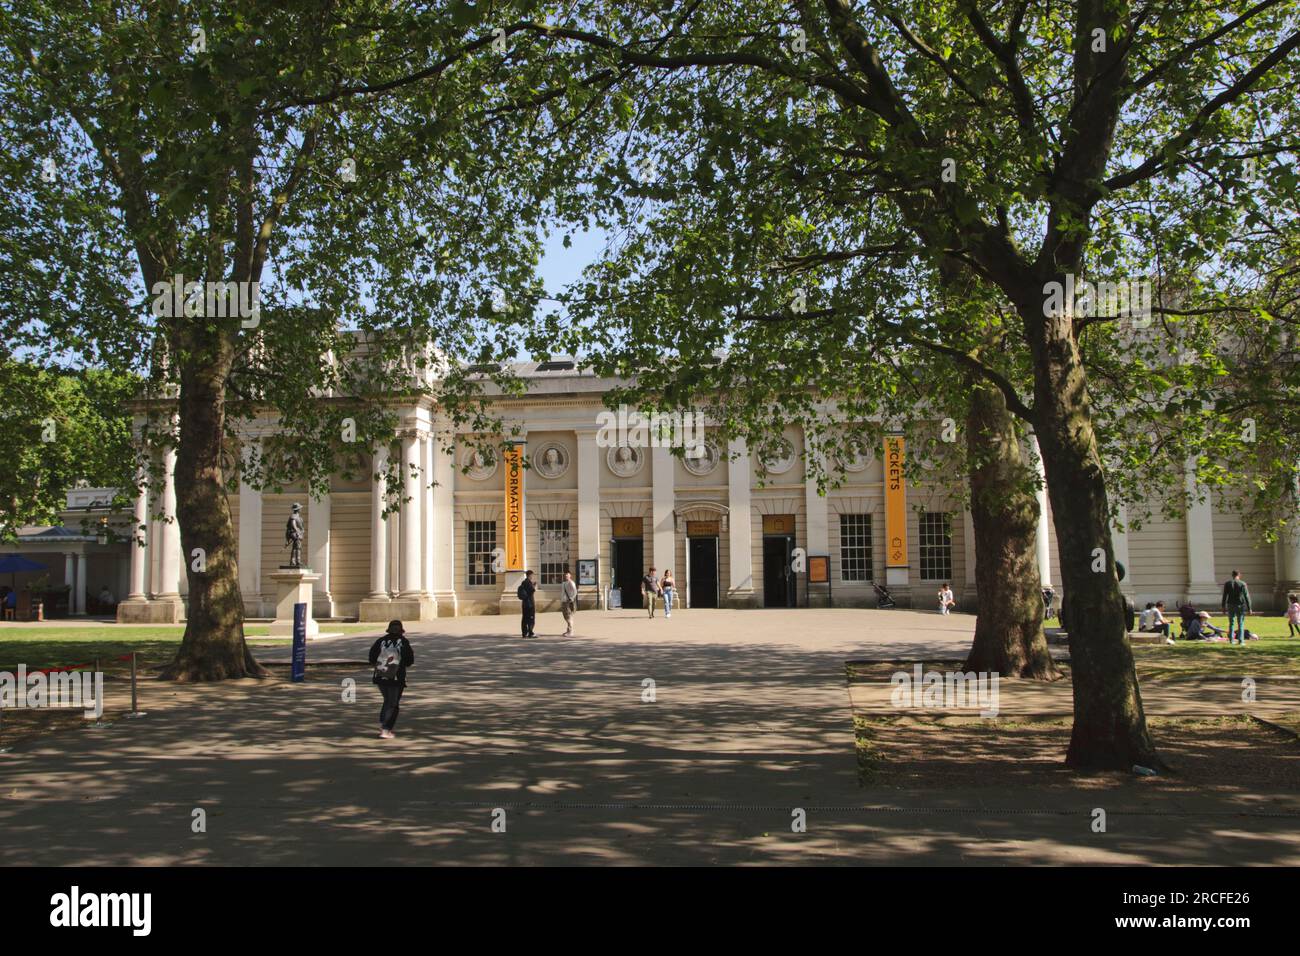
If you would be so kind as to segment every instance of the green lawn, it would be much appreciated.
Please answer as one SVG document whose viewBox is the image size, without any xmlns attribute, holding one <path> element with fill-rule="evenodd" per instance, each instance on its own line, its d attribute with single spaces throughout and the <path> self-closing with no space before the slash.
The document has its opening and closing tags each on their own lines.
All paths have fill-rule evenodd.
<svg viewBox="0 0 1300 956">
<path fill-rule="evenodd" d="M 1246 616 L 1246 628 L 1259 635 L 1261 639 L 1272 638 L 1286 638 L 1288 634 L 1288 625 L 1284 616 L 1259 614 Z M 1226 615 L 1211 617 L 1211 623 L 1226 631 L 1228 622 Z M 1175 622 L 1174 633 L 1178 633 L 1178 616 L 1176 612 L 1171 615 L 1166 612 L 1166 618 Z M 1300 638 L 1296 638 L 1294 642 L 1300 645 Z"/>
<path fill-rule="evenodd" d="M 129 669 L 129 661 L 117 661 L 113 659 L 135 652 L 140 667 L 147 668 L 168 663 L 174 656 L 184 630 L 183 625 L 143 625 L 63 626 L 49 624 L 0 628 L 0 670 L 13 672 L 20 662 L 30 668 L 66 666 L 93 662 L 97 657 L 106 671 L 115 672 Z M 291 644 L 290 638 L 267 638 L 268 624 L 252 624 L 245 627 L 246 635 L 254 646 L 281 646 Z M 382 624 L 328 624 L 327 630 L 349 633 L 381 632 Z"/>
<path fill-rule="evenodd" d="M 1300 639 L 1261 636 L 1259 641 L 1249 641 L 1243 646 L 1221 642 L 1178 642 L 1173 645 L 1133 645 L 1133 651 L 1139 678 L 1143 680 L 1207 676 L 1253 677 L 1272 676 L 1300 676 Z M 1251 626 L 1250 630 L 1263 635 L 1264 629 Z"/>
</svg>

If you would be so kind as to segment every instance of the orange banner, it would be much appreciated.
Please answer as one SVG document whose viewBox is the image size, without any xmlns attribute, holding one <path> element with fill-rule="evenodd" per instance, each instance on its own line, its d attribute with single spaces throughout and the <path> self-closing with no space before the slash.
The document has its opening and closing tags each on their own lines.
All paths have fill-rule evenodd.
<svg viewBox="0 0 1300 956">
<path fill-rule="evenodd" d="M 522 445 L 515 445 L 506 449 L 504 453 L 505 475 L 505 546 L 506 556 L 505 571 L 525 571 L 525 519 L 523 449 Z"/>
<path fill-rule="evenodd" d="M 886 567 L 908 567 L 906 491 L 904 473 L 905 450 L 903 436 L 887 436 L 884 442 Z"/>
</svg>

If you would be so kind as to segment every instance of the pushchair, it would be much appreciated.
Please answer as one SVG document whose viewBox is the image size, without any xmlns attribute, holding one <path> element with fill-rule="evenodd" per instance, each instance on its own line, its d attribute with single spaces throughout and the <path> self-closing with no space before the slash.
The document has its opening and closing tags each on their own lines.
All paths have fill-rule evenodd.
<svg viewBox="0 0 1300 956">
<path fill-rule="evenodd" d="M 881 585 L 873 581 L 872 586 L 877 597 L 877 607 L 880 609 L 896 608 L 895 602 L 887 589 Z"/>
<path fill-rule="evenodd" d="M 1055 590 L 1049 586 L 1042 589 L 1042 597 L 1044 605 L 1044 621 L 1054 619 L 1057 613 L 1053 605 L 1055 594 Z"/>
</svg>

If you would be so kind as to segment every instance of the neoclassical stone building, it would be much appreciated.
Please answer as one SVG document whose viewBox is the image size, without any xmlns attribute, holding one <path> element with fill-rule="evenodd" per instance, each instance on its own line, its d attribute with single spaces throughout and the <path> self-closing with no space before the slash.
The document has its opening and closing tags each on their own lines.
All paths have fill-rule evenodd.
<svg viewBox="0 0 1300 956">
<path fill-rule="evenodd" d="M 874 605 L 873 581 L 887 585 L 900 604 L 931 608 L 940 585 L 949 581 L 964 607 L 977 604 L 971 518 L 949 489 L 921 484 L 899 488 L 889 517 L 885 449 L 847 464 L 844 485 L 822 496 L 802 472 L 803 434 L 788 427 L 777 452 L 761 458 L 736 441 L 722 448 L 707 430 L 704 453 L 694 460 L 675 457 L 667 447 L 607 447 L 601 436 L 602 395 L 615 384 L 563 362 L 519 365 L 514 371 L 529 384 L 525 396 L 501 396 L 498 408 L 508 425 L 518 424 L 531 466 L 519 472 L 523 554 L 515 560 L 539 573 L 539 608 L 557 608 L 562 574 L 596 558 L 596 583 L 581 586 L 581 605 L 602 608 L 613 598 L 627 607 L 640 605 L 638 582 L 649 566 L 675 571 L 681 601 L 690 607 Z M 293 502 L 302 504 L 306 534 L 303 562 L 320 575 L 313 588 L 317 618 L 415 619 L 516 611 L 515 589 L 522 572 L 505 567 L 510 461 L 478 454 L 473 436 L 459 435 L 449 453 L 447 424 L 426 398 L 397 409 L 401 425 L 390 446 L 373 449 L 372 475 L 394 457 L 403 465 L 405 505 L 390 515 L 380 482 L 334 476 L 328 496 L 313 498 L 300 488 L 272 494 L 244 484 L 228 499 L 238 534 L 240 587 L 249 617 L 274 616 L 275 586 L 269 576 L 287 559 L 282 532 Z M 1175 519 L 1149 518 L 1141 529 L 1114 535 L 1115 556 L 1130 570 L 1123 587 L 1135 602 L 1190 600 L 1217 609 L 1221 583 L 1234 567 L 1242 571 L 1260 609 L 1280 608 L 1285 592 L 1300 588 L 1300 544 L 1256 545 L 1235 514 L 1213 498 Z M 104 584 L 121 600 L 117 614 L 122 621 L 172 621 L 184 615 L 186 584 L 177 525 L 157 517 L 174 513 L 175 493 L 167 476 L 136 503 L 134 521 L 147 528 L 141 548 L 31 528 L 14 550 L 63 556 L 76 610 Z M 1061 588 L 1051 520 L 1040 523 L 1037 552 L 1043 580 Z M 795 549 L 828 559 L 829 583 L 790 571 Z M 97 515 L 94 488 L 70 505 L 66 524 Z M 276 433 L 273 416 L 248 429 L 249 445 Z M 113 527 L 129 535 L 130 518 L 114 518 Z M 161 463 L 168 476 L 175 456 L 169 452 Z"/>
</svg>

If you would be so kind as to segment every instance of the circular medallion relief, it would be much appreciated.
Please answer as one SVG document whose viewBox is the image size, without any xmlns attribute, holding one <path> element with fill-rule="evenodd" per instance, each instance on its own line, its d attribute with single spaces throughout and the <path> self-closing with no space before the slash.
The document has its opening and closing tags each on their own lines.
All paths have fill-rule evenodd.
<svg viewBox="0 0 1300 956">
<path fill-rule="evenodd" d="M 841 458 L 841 464 L 845 471 L 852 472 L 862 472 L 867 468 L 870 458 L 863 443 L 856 440 L 849 442 Z"/>
<path fill-rule="evenodd" d="M 570 462 L 570 456 L 568 451 L 562 444 L 555 442 L 548 442 L 542 446 L 531 460 L 532 468 L 542 477 L 548 479 L 557 479 L 561 477 L 567 472 Z"/>
<path fill-rule="evenodd" d="M 491 477 L 496 473 L 497 465 L 495 458 L 488 458 L 482 450 L 475 448 L 467 449 L 463 457 L 463 465 L 467 470 L 467 475 L 473 480 L 485 480 Z"/>
<path fill-rule="evenodd" d="M 763 471 L 770 475 L 782 474 L 788 471 L 793 467 L 796 456 L 792 443 L 787 439 L 783 437 L 768 444 L 760 453 L 759 458 Z"/>
<path fill-rule="evenodd" d="M 645 459 L 645 454 L 642 448 L 625 445 L 620 445 L 607 449 L 607 466 L 612 473 L 620 477 L 631 477 L 635 475 L 642 469 Z"/>
<path fill-rule="evenodd" d="M 696 457 L 691 457 L 687 454 L 683 459 L 683 465 L 690 474 L 697 476 L 705 476 L 715 471 L 720 460 L 720 453 L 716 444 L 706 438 L 699 447 L 701 453 Z"/>
</svg>

